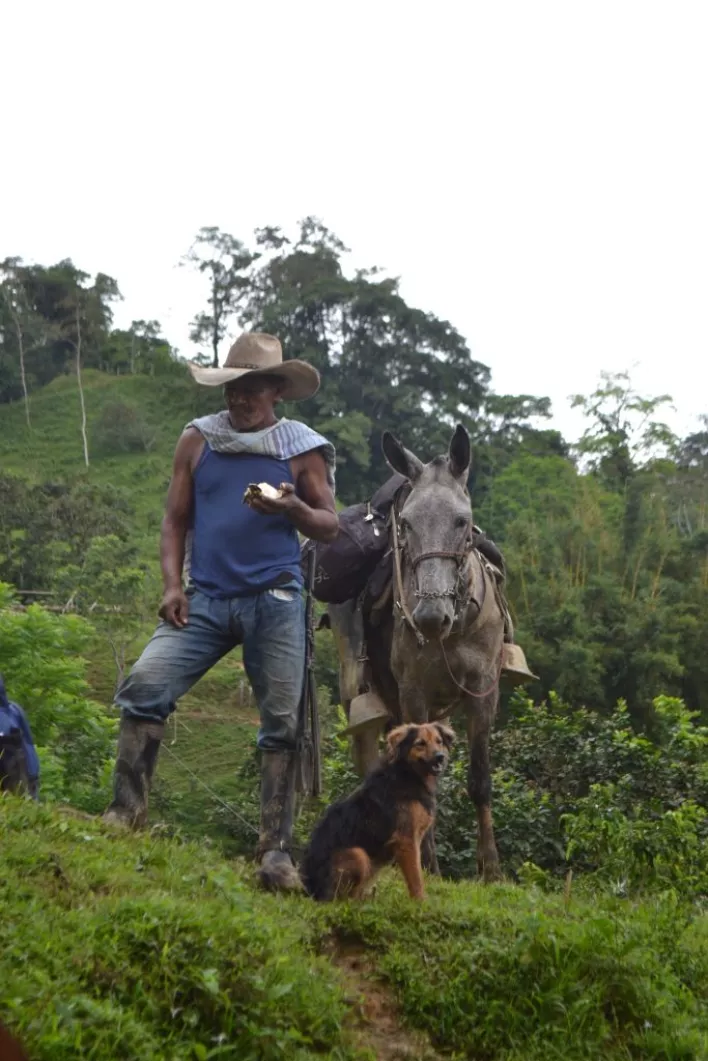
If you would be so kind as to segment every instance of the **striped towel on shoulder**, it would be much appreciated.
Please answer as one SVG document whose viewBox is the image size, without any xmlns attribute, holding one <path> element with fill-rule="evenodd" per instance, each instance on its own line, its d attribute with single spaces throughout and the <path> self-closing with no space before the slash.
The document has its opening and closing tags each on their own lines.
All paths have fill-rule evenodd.
<svg viewBox="0 0 708 1061">
<path fill-rule="evenodd" d="M 273 427 L 255 433 L 237 432 L 232 426 L 226 410 L 193 420 L 185 426 L 196 428 L 203 436 L 213 451 L 224 453 L 249 453 L 266 456 L 285 461 L 315 449 L 320 450 L 326 463 L 328 480 L 333 490 L 335 485 L 336 455 L 334 446 L 323 436 L 299 421 L 282 418 Z"/>
</svg>

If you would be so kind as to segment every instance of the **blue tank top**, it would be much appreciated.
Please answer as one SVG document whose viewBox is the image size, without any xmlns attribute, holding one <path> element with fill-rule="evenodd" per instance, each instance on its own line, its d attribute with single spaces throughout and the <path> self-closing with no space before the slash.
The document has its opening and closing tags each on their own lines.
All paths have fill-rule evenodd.
<svg viewBox="0 0 708 1061">
<path fill-rule="evenodd" d="M 262 515 L 243 503 L 243 495 L 249 483 L 267 482 L 276 487 L 285 482 L 294 483 L 289 462 L 261 455 L 218 453 L 206 444 L 194 474 L 194 504 L 190 569 L 190 579 L 198 589 L 208 596 L 222 599 L 254 594 L 279 585 L 301 586 L 303 581 L 300 566 L 300 546 L 296 529 L 286 516 Z"/>
</svg>

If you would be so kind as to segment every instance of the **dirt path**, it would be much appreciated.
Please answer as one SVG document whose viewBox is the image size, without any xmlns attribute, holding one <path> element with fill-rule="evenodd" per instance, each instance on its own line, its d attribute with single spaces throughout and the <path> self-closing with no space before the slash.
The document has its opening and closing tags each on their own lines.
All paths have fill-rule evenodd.
<svg viewBox="0 0 708 1061">
<path fill-rule="evenodd" d="M 388 987 L 382 982 L 364 948 L 357 944 L 346 944 L 331 938 L 324 951 L 342 976 L 348 1001 L 352 1007 L 350 1020 L 353 1033 L 359 1045 L 372 1051 L 378 1061 L 443 1061 L 443 1056 L 433 1048 L 425 1034 L 408 1028 L 402 1022 L 400 1009 Z"/>
</svg>

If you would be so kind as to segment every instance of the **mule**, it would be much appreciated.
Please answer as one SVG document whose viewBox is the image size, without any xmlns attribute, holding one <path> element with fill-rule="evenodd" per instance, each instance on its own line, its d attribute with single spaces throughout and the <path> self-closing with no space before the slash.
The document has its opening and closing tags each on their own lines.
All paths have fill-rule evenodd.
<svg viewBox="0 0 708 1061">
<path fill-rule="evenodd" d="M 504 614 L 493 570 L 487 560 L 473 548 L 473 513 L 467 485 L 471 459 L 470 435 L 458 424 L 450 443 L 448 453 L 425 464 L 387 431 L 383 437 L 383 451 L 390 468 L 404 476 L 408 484 L 391 513 L 390 539 L 394 557 L 393 591 L 388 607 L 362 616 L 354 602 L 328 606 L 329 618 L 340 656 L 340 681 L 345 709 L 358 690 L 351 685 L 355 663 L 365 642 L 369 684 L 385 704 L 390 724 L 437 722 L 459 711 L 465 716 L 469 748 L 468 791 L 477 815 L 477 869 L 486 883 L 500 878 L 500 869 L 492 821 L 489 737 L 498 704 L 504 640 Z M 353 757 L 359 775 L 366 775 L 379 763 L 378 732 L 370 730 L 353 736 Z M 423 854 L 426 868 L 439 872 L 432 835 Z"/>
</svg>

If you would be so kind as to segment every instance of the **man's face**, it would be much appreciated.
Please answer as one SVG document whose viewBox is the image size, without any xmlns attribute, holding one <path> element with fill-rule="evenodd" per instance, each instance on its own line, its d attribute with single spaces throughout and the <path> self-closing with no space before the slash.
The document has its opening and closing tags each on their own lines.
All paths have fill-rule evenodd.
<svg viewBox="0 0 708 1061">
<path fill-rule="evenodd" d="M 223 387 L 230 421 L 236 431 L 257 431 L 273 425 L 277 420 L 274 407 L 280 396 L 280 382 L 272 377 L 260 376 L 253 374 L 228 383 Z"/>
</svg>

